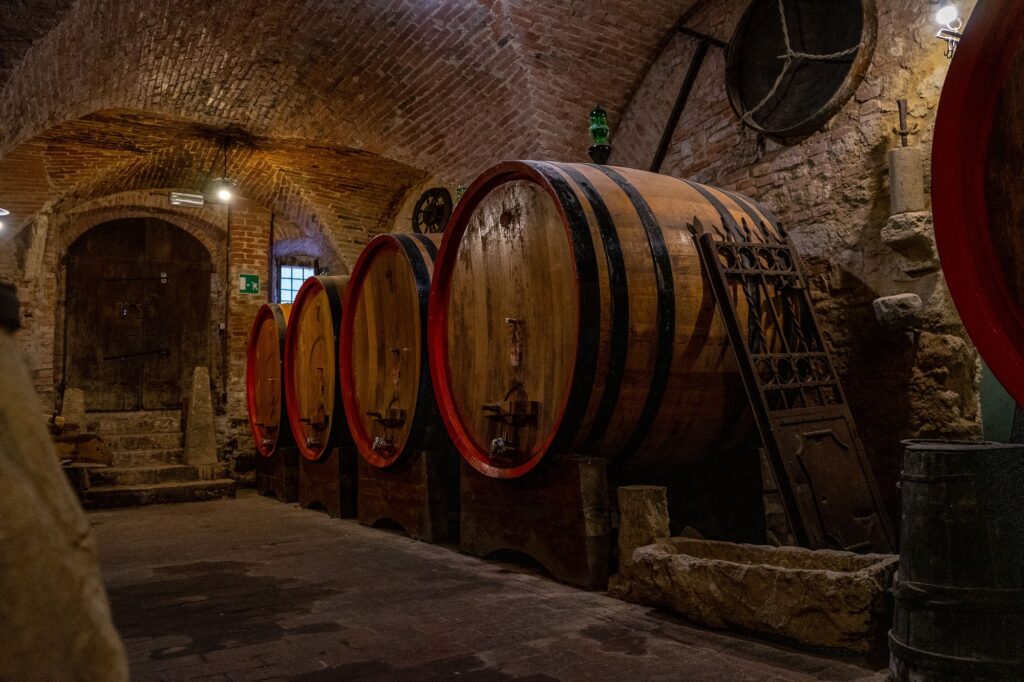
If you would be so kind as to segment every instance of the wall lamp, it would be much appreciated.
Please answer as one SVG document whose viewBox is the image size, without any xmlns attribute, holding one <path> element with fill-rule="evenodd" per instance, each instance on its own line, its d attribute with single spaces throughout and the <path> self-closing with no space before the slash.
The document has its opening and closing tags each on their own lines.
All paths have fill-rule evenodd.
<svg viewBox="0 0 1024 682">
<path fill-rule="evenodd" d="M 947 3 L 942 5 L 936 13 L 935 18 L 936 22 L 940 25 L 940 29 L 936 35 L 936 37 L 945 41 L 946 45 L 945 56 L 951 59 L 955 53 L 957 47 L 962 37 L 961 29 L 963 28 L 963 22 L 958 9 L 953 3 Z"/>
<path fill-rule="evenodd" d="M 0 208 L 0 218 L 7 217 L 10 213 L 10 211 L 6 209 Z M 0 229 L 1 231 L 4 227 L 4 221 L 0 220 Z"/>
</svg>

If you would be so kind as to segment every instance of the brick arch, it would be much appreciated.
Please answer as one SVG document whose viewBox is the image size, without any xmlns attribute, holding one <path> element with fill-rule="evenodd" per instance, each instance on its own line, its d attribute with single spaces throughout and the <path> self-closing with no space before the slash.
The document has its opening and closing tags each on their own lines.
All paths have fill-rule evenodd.
<svg viewBox="0 0 1024 682">
<path fill-rule="evenodd" d="M 188 122 L 125 111 L 107 111 L 55 127 L 0 161 L 0 183 L 16 229 L 45 208 L 59 213 L 115 193 L 154 188 L 178 188 L 192 192 L 208 189 L 210 180 L 222 173 L 221 141 Z M 228 173 L 238 182 L 240 194 L 267 207 L 296 227 L 296 236 L 325 234 L 335 250 L 345 252 L 349 244 L 360 244 L 389 225 L 399 197 L 425 174 L 421 171 L 360 150 L 325 149 L 298 143 L 249 138 L 231 146 Z"/>
<path fill-rule="evenodd" d="M 280 258 L 291 256 L 301 256 L 319 259 L 322 267 L 329 269 L 332 274 L 349 274 L 350 268 L 348 264 L 333 248 L 326 240 L 307 237 L 295 237 L 285 239 L 275 240 L 272 251 L 272 257 L 275 261 Z"/>
<path fill-rule="evenodd" d="M 76 212 L 65 218 L 60 227 L 60 252 L 64 253 L 76 241 L 91 229 L 111 221 L 129 218 L 155 218 L 174 225 L 199 241 L 210 255 L 215 269 L 223 270 L 223 254 L 227 244 L 225 230 L 207 219 L 157 207 L 131 203 L 97 207 Z"/>
</svg>

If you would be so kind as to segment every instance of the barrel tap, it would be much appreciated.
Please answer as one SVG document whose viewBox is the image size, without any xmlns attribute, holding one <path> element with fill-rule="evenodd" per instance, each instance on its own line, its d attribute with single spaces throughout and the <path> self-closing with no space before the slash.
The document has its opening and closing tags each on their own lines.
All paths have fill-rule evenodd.
<svg viewBox="0 0 1024 682">
<path fill-rule="evenodd" d="M 528 394 L 521 376 L 524 334 L 522 328 L 525 322 L 520 318 L 508 317 L 504 320 L 511 330 L 509 357 L 512 378 L 511 386 L 501 401 L 486 404 L 482 406 L 488 417 L 499 425 L 499 435 L 491 441 L 488 454 L 493 459 L 510 459 L 520 451 L 514 435 L 522 427 L 535 422 L 539 411 L 539 402 L 528 399 Z"/>
</svg>

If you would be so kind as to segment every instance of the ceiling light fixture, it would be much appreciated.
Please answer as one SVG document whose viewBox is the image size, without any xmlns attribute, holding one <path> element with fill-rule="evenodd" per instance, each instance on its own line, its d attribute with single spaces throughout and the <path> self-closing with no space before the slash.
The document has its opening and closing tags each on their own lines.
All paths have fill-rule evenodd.
<svg viewBox="0 0 1024 682">
<path fill-rule="evenodd" d="M 235 192 L 236 186 L 233 180 L 225 176 L 215 179 L 214 182 L 215 193 L 218 200 L 223 203 L 229 203 L 232 199 Z"/>
<path fill-rule="evenodd" d="M 222 147 L 223 157 L 223 161 L 222 176 L 214 179 L 212 184 L 214 193 L 217 199 L 222 203 L 226 204 L 230 203 L 234 196 L 237 188 L 236 184 L 228 175 L 228 162 L 229 142 L 225 140 Z"/>
</svg>

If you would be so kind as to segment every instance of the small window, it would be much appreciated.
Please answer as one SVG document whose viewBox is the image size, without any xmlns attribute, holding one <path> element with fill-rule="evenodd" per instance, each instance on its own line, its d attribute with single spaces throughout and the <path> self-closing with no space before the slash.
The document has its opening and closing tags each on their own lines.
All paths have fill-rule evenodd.
<svg viewBox="0 0 1024 682">
<path fill-rule="evenodd" d="M 306 279 L 314 275 L 314 268 L 294 265 L 279 265 L 279 303 L 292 303 L 298 291 Z"/>
</svg>

